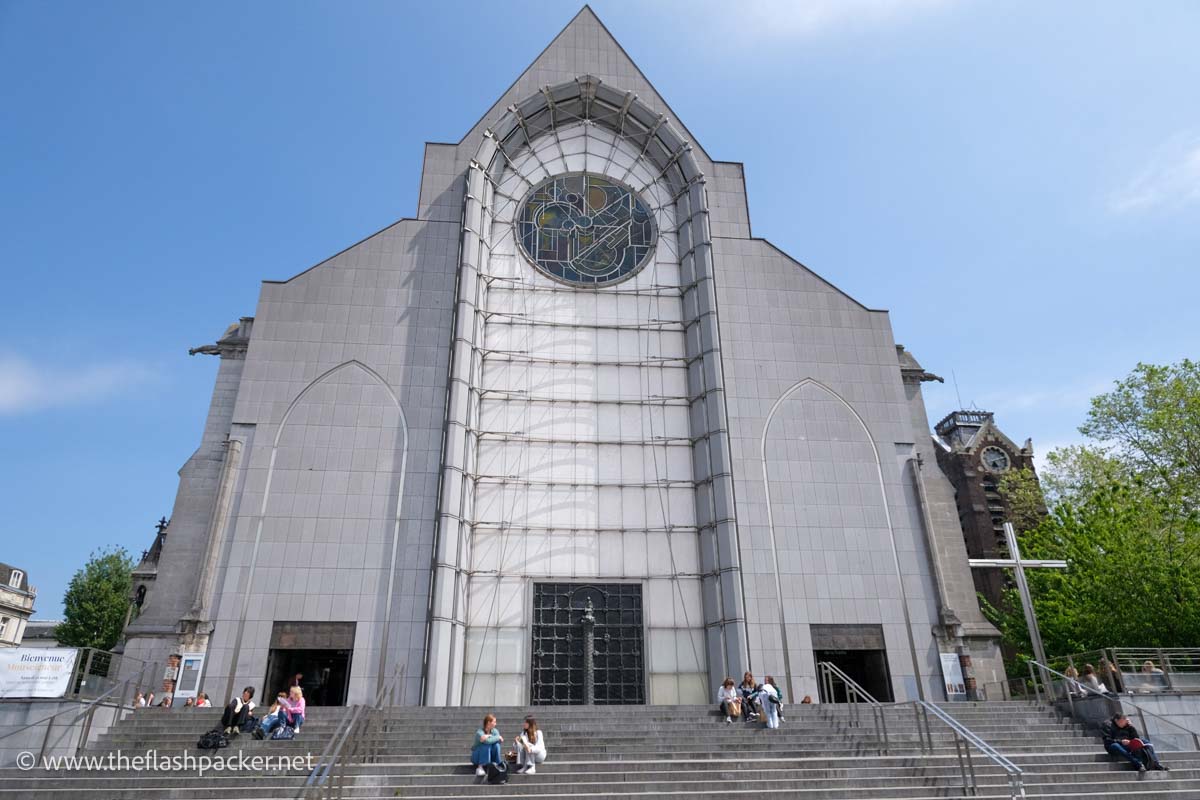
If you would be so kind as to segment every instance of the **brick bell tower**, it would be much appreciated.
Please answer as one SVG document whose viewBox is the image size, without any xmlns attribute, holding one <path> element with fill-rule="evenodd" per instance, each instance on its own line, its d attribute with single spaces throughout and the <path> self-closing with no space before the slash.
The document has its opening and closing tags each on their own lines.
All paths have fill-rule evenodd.
<svg viewBox="0 0 1200 800">
<path fill-rule="evenodd" d="M 955 487 L 957 507 L 969 558 L 1003 558 L 1009 556 L 1002 525 L 1011 518 L 1009 503 L 1000 491 L 1000 482 L 1003 475 L 1011 471 L 1027 469 L 1034 473 L 1032 441 L 1028 439 L 1020 447 L 996 426 L 992 412 L 976 410 L 959 410 L 951 413 L 936 424 L 935 431 L 941 446 L 937 451 L 938 464 Z M 981 569 L 972 569 L 976 589 L 995 607 L 999 607 L 1009 579 L 1001 568 Z"/>
</svg>

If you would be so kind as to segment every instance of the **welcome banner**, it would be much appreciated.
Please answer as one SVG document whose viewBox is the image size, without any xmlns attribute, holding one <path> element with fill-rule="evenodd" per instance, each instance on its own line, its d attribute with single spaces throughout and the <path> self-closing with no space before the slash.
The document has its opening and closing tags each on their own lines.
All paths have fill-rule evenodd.
<svg viewBox="0 0 1200 800">
<path fill-rule="evenodd" d="M 0 648 L 0 699 L 25 698 L 49 698 L 62 697 L 69 690 L 78 651 L 72 648 Z"/>
</svg>

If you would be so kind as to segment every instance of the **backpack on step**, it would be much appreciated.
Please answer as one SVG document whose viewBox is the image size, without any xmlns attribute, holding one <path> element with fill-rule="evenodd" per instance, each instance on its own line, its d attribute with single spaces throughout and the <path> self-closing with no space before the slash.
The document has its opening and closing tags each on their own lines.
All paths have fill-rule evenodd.
<svg viewBox="0 0 1200 800">
<path fill-rule="evenodd" d="M 197 742 L 197 749 L 204 750 L 215 750 L 229 746 L 229 739 L 221 729 L 214 729 L 203 734 Z"/>
<path fill-rule="evenodd" d="M 278 728 L 273 731 L 270 738 L 273 740 L 291 740 L 295 738 L 296 732 L 294 727 L 285 725 Z"/>
<path fill-rule="evenodd" d="M 508 769 L 506 763 L 489 763 L 485 768 L 487 776 L 486 780 L 488 784 L 498 785 L 508 783 Z"/>
</svg>

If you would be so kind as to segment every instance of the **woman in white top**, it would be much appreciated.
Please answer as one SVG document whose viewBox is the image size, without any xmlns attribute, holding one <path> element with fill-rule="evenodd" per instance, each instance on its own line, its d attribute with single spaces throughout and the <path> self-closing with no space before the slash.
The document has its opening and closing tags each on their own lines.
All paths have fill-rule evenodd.
<svg viewBox="0 0 1200 800">
<path fill-rule="evenodd" d="M 532 775 L 536 773 L 536 765 L 543 762 L 547 756 L 547 751 L 544 733 L 540 731 L 536 718 L 530 716 L 525 718 L 522 731 L 516 742 L 517 764 L 516 772 L 521 774 Z"/>
<path fill-rule="evenodd" d="M 1092 691 L 1088 693 L 1108 694 L 1108 688 L 1100 681 L 1096 674 L 1095 669 L 1091 664 L 1086 664 L 1083 671 L 1081 682 L 1084 687 Z"/>
<path fill-rule="evenodd" d="M 726 677 L 717 694 L 719 706 L 725 717 L 725 724 L 731 724 L 734 718 L 741 716 L 741 697 L 731 677 Z"/>
<path fill-rule="evenodd" d="M 778 728 L 780 724 L 779 714 L 780 702 L 780 697 L 774 685 L 774 681 L 771 676 L 767 676 L 766 681 L 758 690 L 758 701 L 762 709 L 767 728 Z"/>
</svg>

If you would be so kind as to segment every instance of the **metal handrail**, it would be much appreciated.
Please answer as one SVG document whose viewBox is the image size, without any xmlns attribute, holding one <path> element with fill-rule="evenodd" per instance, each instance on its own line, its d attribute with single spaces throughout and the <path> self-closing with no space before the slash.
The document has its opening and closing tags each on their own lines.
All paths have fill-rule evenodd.
<svg viewBox="0 0 1200 800">
<path fill-rule="evenodd" d="M 933 754 L 933 740 L 929 718 L 930 714 L 949 727 L 954 735 L 954 741 L 965 793 L 977 794 L 978 782 L 971 754 L 972 746 L 1005 771 L 1009 783 L 1010 797 L 1015 800 L 1026 797 L 1022 770 L 992 746 L 937 706 L 922 700 L 914 700 L 906 703 L 894 704 L 896 708 L 912 706 L 921 751 Z M 855 715 L 860 701 L 872 709 L 875 718 L 881 751 L 885 755 L 890 752 L 891 744 L 887 729 L 885 707 L 852 678 L 831 662 L 818 662 L 818 677 L 825 689 L 827 698 L 833 698 L 833 679 L 841 680 L 846 688 L 847 700 Z"/>
<path fill-rule="evenodd" d="M 847 703 L 850 708 L 852 726 L 859 727 L 860 723 L 858 707 L 860 700 L 871 709 L 872 717 L 875 726 L 877 745 L 883 754 L 887 754 L 891 750 L 885 715 L 881 704 L 855 680 L 831 662 L 817 662 L 818 677 L 825 689 L 825 697 L 829 703 L 834 701 L 834 679 L 841 681 L 846 691 Z"/>
<path fill-rule="evenodd" d="M 371 736 L 364 730 L 376 721 L 383 707 L 384 699 L 394 700 L 396 690 L 403 682 L 407 664 L 397 666 L 392 675 L 379 689 L 372 704 L 358 704 L 348 708 L 322 753 L 317 764 L 295 796 L 296 800 L 307 798 L 334 798 L 340 796 L 345 778 L 345 767 L 357 755 L 359 747 Z M 350 750 L 342 754 L 350 742 Z"/>
<path fill-rule="evenodd" d="M 1080 690 L 1086 695 L 1102 697 L 1118 702 L 1122 707 L 1128 705 L 1135 709 L 1138 714 L 1142 732 L 1147 733 L 1145 719 L 1147 715 L 1182 731 L 1191 737 L 1197 751 L 1200 751 L 1200 732 L 1180 724 L 1152 711 L 1143 708 L 1125 695 L 1111 692 L 1101 692 L 1075 678 L 1070 677 L 1036 661 L 1029 661 L 1030 671 L 1037 692 L 1037 678 L 1033 668 L 1035 667 L 1042 672 L 1043 685 L 1041 690 L 1045 693 L 1048 705 L 1052 694 L 1050 683 L 1045 677 L 1046 672 L 1063 679 L 1071 717 L 1075 720 L 1074 695 L 1076 690 Z"/>
<path fill-rule="evenodd" d="M 38 764 L 44 758 L 53 726 L 52 720 L 72 712 L 79 712 L 70 724 L 73 725 L 86 718 L 85 724 L 81 728 L 81 736 L 76 745 L 76 756 L 85 745 L 88 733 L 90 733 L 91 722 L 96 710 L 106 698 L 116 693 L 123 698 L 124 690 L 135 680 L 140 684 L 147 668 L 152 664 L 145 663 L 136 676 L 132 676 L 113 686 L 97 697 L 87 702 L 82 709 L 67 707 L 43 719 L 30 723 L 0 736 L 1 740 L 29 730 L 43 723 L 49 723 L 39 753 Z M 114 705 L 119 711 L 124 704 L 122 699 Z M 71 698 L 62 698 L 69 703 Z"/>
<path fill-rule="evenodd" d="M 1010 796 L 1014 800 L 1026 797 L 1023 781 L 1023 771 L 1010 760 L 959 721 L 939 707 L 924 700 L 909 701 L 919 709 L 924 722 L 927 739 L 932 752 L 932 738 L 929 726 L 928 716 L 931 712 L 936 718 L 951 729 L 955 735 L 955 745 L 963 781 L 964 792 L 976 794 L 978 790 L 977 777 L 971 755 L 970 747 L 974 747 L 995 764 L 1003 769 L 1008 777 Z"/>
<path fill-rule="evenodd" d="M 331 762 L 331 753 L 339 742 L 344 740 L 357 709 L 361 709 L 361 705 L 346 707 L 340 721 L 317 760 L 317 764 L 296 796 L 297 800 L 304 797 L 309 788 L 323 782 L 327 778 Z"/>
</svg>

